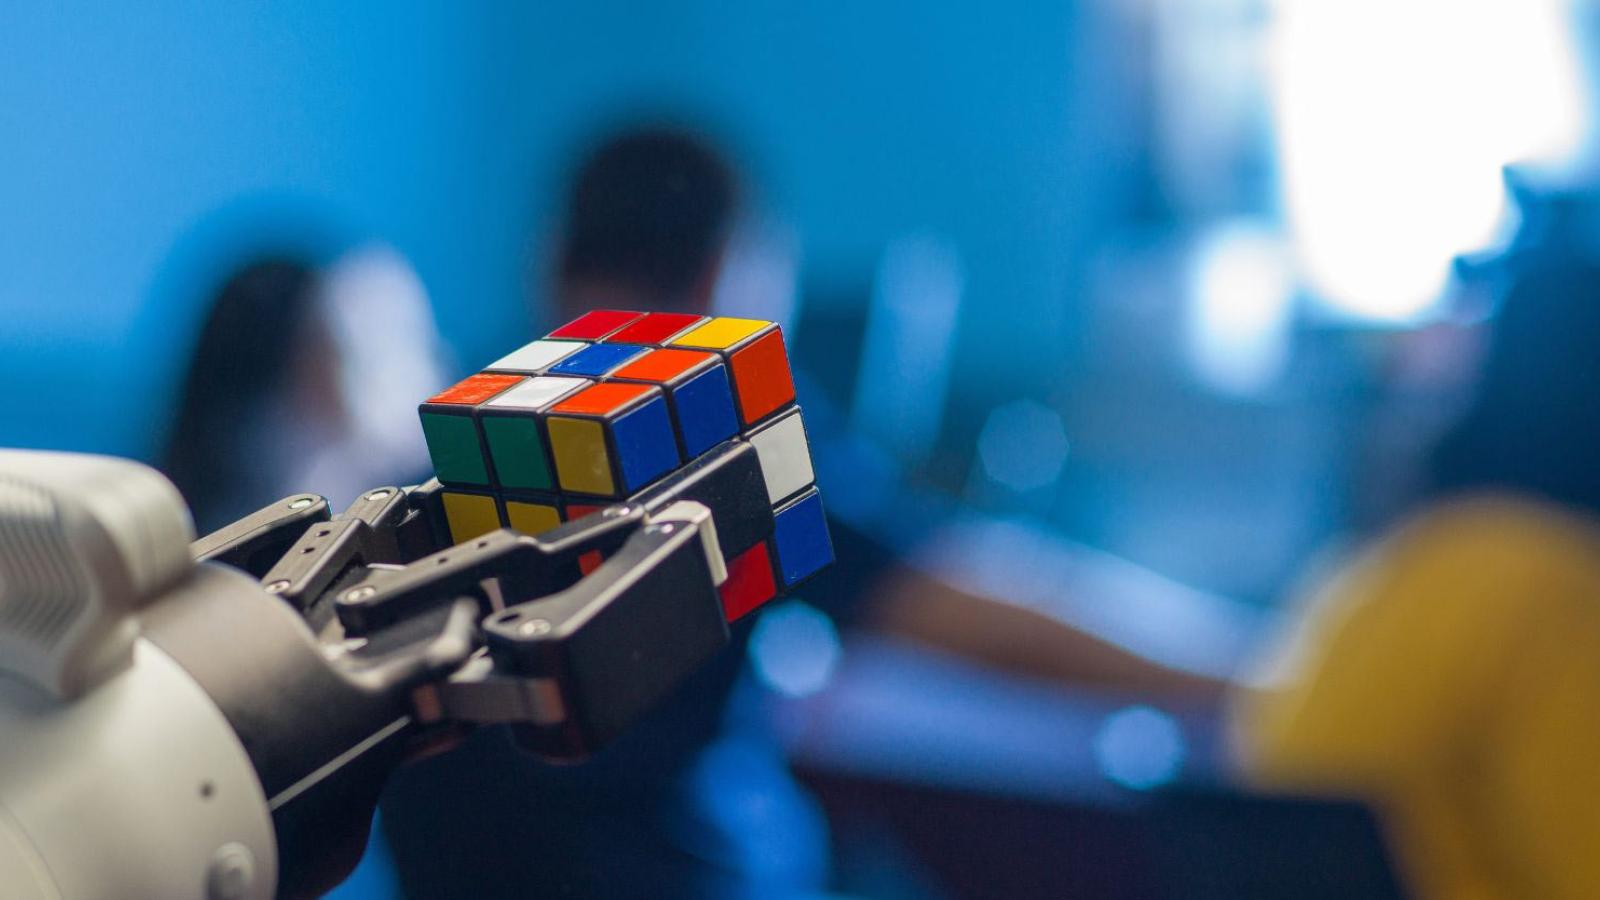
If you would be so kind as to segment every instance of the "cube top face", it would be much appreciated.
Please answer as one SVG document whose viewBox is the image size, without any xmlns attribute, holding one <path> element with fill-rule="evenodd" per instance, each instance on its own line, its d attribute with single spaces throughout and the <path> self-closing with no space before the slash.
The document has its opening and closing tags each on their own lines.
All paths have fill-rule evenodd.
<svg viewBox="0 0 1600 900">
<path fill-rule="evenodd" d="M 513 411 L 536 412 L 577 391 L 594 383 L 582 378 L 546 375 L 529 378 L 496 395 L 484 403 L 484 409 Z"/>
<path fill-rule="evenodd" d="M 429 398 L 425 403 L 469 406 L 473 406 L 486 401 L 523 380 L 523 376 L 507 374 L 481 373 L 467 378 L 447 389 Z"/>
<path fill-rule="evenodd" d="M 706 321 L 707 317 L 694 314 L 666 313 L 649 313 L 609 335 L 604 340 L 611 342 L 642 344 L 660 344 L 696 325 Z"/>
<path fill-rule="evenodd" d="M 765 329 L 776 329 L 772 322 L 725 317 L 717 317 L 670 341 L 671 346 L 717 350 L 727 350 Z"/>
<path fill-rule="evenodd" d="M 615 415 L 646 397 L 658 394 L 658 390 L 648 385 L 611 382 L 604 382 L 593 386 L 554 405 L 549 411 L 553 414 L 565 414 L 606 417 Z"/>
<path fill-rule="evenodd" d="M 567 357 L 549 368 L 549 374 L 591 377 L 602 376 L 646 352 L 647 348 L 626 344 L 593 344 Z"/>
<path fill-rule="evenodd" d="M 585 314 L 550 333 L 547 337 L 583 340 L 598 340 L 645 316 L 642 312 L 613 310 L 595 310 Z"/>
<path fill-rule="evenodd" d="M 710 352 L 678 349 L 657 349 L 633 360 L 612 372 L 613 377 L 658 383 L 668 383 L 690 372 L 714 362 L 717 357 Z"/>
<path fill-rule="evenodd" d="M 486 371 L 534 374 L 542 372 L 559 361 L 584 348 L 587 344 L 575 341 L 564 341 L 541 339 L 530 343 L 505 356 L 486 367 Z"/>
</svg>

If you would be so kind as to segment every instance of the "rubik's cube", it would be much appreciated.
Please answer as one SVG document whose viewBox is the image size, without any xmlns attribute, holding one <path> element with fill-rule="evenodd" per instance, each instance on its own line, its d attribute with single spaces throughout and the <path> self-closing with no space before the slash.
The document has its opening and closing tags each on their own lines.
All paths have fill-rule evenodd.
<svg viewBox="0 0 1600 900">
<path fill-rule="evenodd" d="M 726 617 L 734 620 L 831 563 L 833 555 L 782 334 L 776 324 L 757 320 L 598 309 L 526 345 L 422 403 L 418 412 L 439 482 L 449 537 L 459 544 L 505 525 L 533 535 L 630 497 L 728 440 L 754 444 L 775 518 L 771 536 L 727 560 L 729 576 L 721 590 Z"/>
</svg>

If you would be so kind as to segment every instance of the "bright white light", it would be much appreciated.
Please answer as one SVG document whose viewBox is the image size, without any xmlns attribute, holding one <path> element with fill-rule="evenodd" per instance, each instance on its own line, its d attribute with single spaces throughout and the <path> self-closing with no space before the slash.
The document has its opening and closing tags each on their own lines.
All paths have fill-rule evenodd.
<svg viewBox="0 0 1600 900">
<path fill-rule="evenodd" d="M 1315 292 L 1338 312 L 1399 323 L 1425 312 L 1438 297 L 1454 255 L 1488 245 L 1504 214 L 1503 165 L 1514 161 L 1557 158 L 1575 152 L 1583 131 L 1583 100 L 1562 0 L 1277 0 L 1273 46 L 1273 94 L 1285 203 L 1302 272 Z"/>
<path fill-rule="evenodd" d="M 1170 782 L 1180 770 L 1186 751 L 1183 735 L 1177 723 L 1169 715 L 1147 706 L 1132 706 L 1113 713 L 1104 720 L 1094 738 L 1093 750 L 1102 771 L 1109 779 L 1132 789 L 1145 790 Z"/>
<path fill-rule="evenodd" d="M 764 611 L 751 636 L 749 654 L 755 673 L 768 687 L 785 696 L 798 698 L 814 694 L 828 684 L 837 666 L 841 651 L 839 637 L 832 621 L 825 613 L 799 600 L 792 600 Z"/>
<path fill-rule="evenodd" d="M 1190 359 L 1198 378 L 1215 389 L 1234 394 L 1256 393 L 1278 375 L 1286 358 L 1293 285 L 1291 267 L 1281 238 L 1264 227 L 1238 224 L 1217 229 L 1201 243 L 1193 259 L 1187 341 Z"/>
<path fill-rule="evenodd" d="M 987 474 L 993 481 L 1017 491 L 1025 491 L 1044 487 L 1055 482 L 1066 459 L 1069 447 L 1062 420 L 1056 412 L 1035 401 L 1024 399 L 1008 403 L 993 410 L 982 428 L 977 444 L 980 460 Z"/>
</svg>

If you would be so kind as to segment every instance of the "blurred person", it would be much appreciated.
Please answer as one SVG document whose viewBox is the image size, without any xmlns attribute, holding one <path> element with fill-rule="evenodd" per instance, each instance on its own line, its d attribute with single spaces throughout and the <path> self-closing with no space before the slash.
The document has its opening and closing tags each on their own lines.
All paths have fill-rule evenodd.
<svg viewBox="0 0 1600 900">
<path fill-rule="evenodd" d="M 352 251 L 323 267 L 297 255 L 266 254 L 237 268 L 214 293 L 197 336 L 164 453 L 157 462 L 190 504 L 199 533 L 204 534 L 292 493 L 315 492 L 328 497 L 335 511 L 372 486 L 415 483 L 428 476 L 429 458 L 415 421 L 415 401 L 447 382 L 426 297 L 420 281 L 401 256 L 377 246 Z M 357 871 L 330 896 L 352 900 L 376 900 L 399 896 L 393 870 L 381 841 L 374 841 Z"/>
<path fill-rule="evenodd" d="M 1582 254 L 1534 250 L 1514 253 L 1474 402 L 1432 454 L 1427 494 L 1407 519 L 1312 591 L 1308 607 L 1255 686 L 1238 688 L 1231 706 L 1238 757 L 1248 783 L 1276 789 L 1355 796 L 1371 804 L 1384 823 L 1404 876 L 1423 898 L 1572 898 L 1600 896 L 1600 647 L 1600 418 L 1600 266 Z"/>
<path fill-rule="evenodd" d="M 775 740 L 740 703 L 757 692 L 737 690 L 754 615 L 732 625 L 732 643 L 635 728 L 581 766 L 551 767 L 519 751 L 502 729 L 482 729 L 455 751 L 404 771 L 385 797 L 383 818 L 409 897 L 526 897 L 533 892 L 563 897 L 782 897 L 815 895 L 828 877 L 825 827 L 814 804 L 792 780 Z M 562 322 L 599 306 L 709 313 L 730 245 L 746 216 L 745 190 L 731 164 L 703 138 L 675 128 L 642 127 L 615 135 L 584 157 L 571 179 L 554 248 L 548 300 Z M 891 632 L 1018 673 L 1078 686 L 1090 684 L 1184 699 L 1216 696 L 1222 682 L 1163 666 L 1033 611 L 983 596 L 900 563 L 899 543 L 832 518 L 837 564 L 808 585 L 803 593 L 840 619 Z M 821 455 L 834 421 L 815 396 L 804 395 L 813 450 Z M 834 483 L 823 490 L 851 490 L 851 484 Z"/>
<path fill-rule="evenodd" d="M 308 490 L 326 495 L 337 508 L 376 483 L 414 483 L 428 473 L 428 455 L 415 422 L 415 401 L 447 381 L 423 287 L 404 260 L 386 248 L 372 247 L 351 252 L 322 268 L 305 259 L 273 254 L 241 265 L 216 291 L 197 336 L 159 467 L 173 480 L 192 507 L 201 534 L 289 494 Z"/>
<path fill-rule="evenodd" d="M 815 812 L 788 776 L 771 742 L 746 741 L 732 766 L 717 763 L 728 698 L 740 673 L 750 622 L 734 623 L 731 646 L 699 670 L 626 734 L 581 765 L 549 765 L 515 746 L 505 728 L 481 728 L 447 755 L 418 763 L 399 773 L 382 800 L 383 820 L 407 896 L 418 898 L 656 898 L 781 897 L 810 895 L 824 887 L 827 854 Z M 726 242 L 737 218 L 740 188 L 733 170 L 699 138 L 677 129 L 642 128 L 604 142 L 583 158 L 570 180 L 550 258 L 546 303 L 562 322 L 597 307 L 693 311 L 707 310 Z"/>
</svg>

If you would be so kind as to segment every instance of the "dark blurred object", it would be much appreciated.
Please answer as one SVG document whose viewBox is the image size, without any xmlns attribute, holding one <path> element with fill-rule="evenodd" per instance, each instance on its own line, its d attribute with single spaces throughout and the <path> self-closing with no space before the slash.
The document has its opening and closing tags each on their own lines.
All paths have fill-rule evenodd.
<svg viewBox="0 0 1600 900">
<path fill-rule="evenodd" d="M 241 267 L 218 291 L 199 335 L 185 379 L 178 411 L 159 468 L 172 479 L 190 505 L 202 533 L 250 507 L 232 502 L 241 495 L 263 500 L 279 490 L 259 453 L 239 451 L 244 442 L 240 431 L 291 388 L 301 341 L 310 338 L 315 270 L 303 261 L 270 257 Z"/>
<path fill-rule="evenodd" d="M 1386 861 L 1383 843 L 1370 813 L 1355 803 L 1196 790 L 1166 791 L 1121 803 L 1012 798 L 808 770 L 800 774 L 836 823 L 836 849 L 842 889 L 872 896 L 925 896 L 927 881 L 938 885 L 935 896 L 953 898 L 1094 898 L 1098 900 L 1382 900 L 1404 896 Z M 901 873 L 892 888 L 882 870 L 886 858 L 892 856 Z"/>
<path fill-rule="evenodd" d="M 1507 490 L 1565 504 L 1600 515 L 1600 471 L 1593 459 L 1600 442 L 1600 257 L 1585 241 L 1600 213 L 1600 197 L 1592 192 L 1540 192 L 1513 186 L 1524 219 L 1516 241 L 1505 255 L 1469 271 L 1469 280 L 1485 283 L 1497 302 L 1486 361 L 1472 406 L 1440 443 L 1432 459 L 1431 491 L 1440 495 L 1487 489 Z"/>
<path fill-rule="evenodd" d="M 620 133 L 597 146 L 577 169 L 562 214 L 563 227 L 556 276 L 560 286 L 557 298 L 563 320 L 573 319 L 598 305 L 627 306 L 636 299 L 655 310 L 703 312 L 740 202 L 740 190 L 733 169 L 715 149 L 694 134 L 673 128 L 644 127 Z"/>
</svg>

